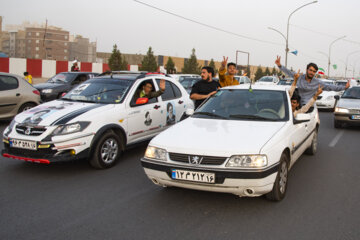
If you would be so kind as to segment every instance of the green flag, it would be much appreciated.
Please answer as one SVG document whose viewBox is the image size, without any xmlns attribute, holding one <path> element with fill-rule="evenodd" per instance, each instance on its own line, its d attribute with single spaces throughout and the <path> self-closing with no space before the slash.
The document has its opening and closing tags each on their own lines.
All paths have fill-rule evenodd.
<svg viewBox="0 0 360 240">
<path fill-rule="evenodd" d="M 334 69 L 337 69 L 337 65 L 335 63 L 333 66 Z"/>
</svg>

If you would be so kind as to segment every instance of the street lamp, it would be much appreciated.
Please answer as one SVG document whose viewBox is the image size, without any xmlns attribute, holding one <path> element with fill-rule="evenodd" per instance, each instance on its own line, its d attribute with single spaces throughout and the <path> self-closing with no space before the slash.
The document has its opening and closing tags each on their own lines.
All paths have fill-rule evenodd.
<svg viewBox="0 0 360 240">
<path fill-rule="evenodd" d="M 355 69 L 357 64 L 360 59 L 358 59 L 354 62 L 353 69 L 353 79 L 355 76 Z"/>
<path fill-rule="evenodd" d="M 237 68 L 238 63 L 237 65 L 238 57 L 238 52 L 243 53 L 248 55 L 247 68 L 247 69 L 251 69 L 249 67 L 249 59 L 250 53 L 248 52 L 237 50 L 236 53 L 236 70 Z M 250 76 L 249 77 L 250 79 Z"/>
<path fill-rule="evenodd" d="M 345 78 L 346 80 L 346 76 L 348 64 L 348 60 L 349 56 L 350 56 L 356 53 L 360 52 L 359 50 L 357 51 L 355 51 L 348 54 L 346 60 L 345 74 Z"/>
<path fill-rule="evenodd" d="M 267 28 L 271 30 L 272 30 L 280 34 L 285 40 L 286 43 L 287 41 L 287 39 L 285 35 L 278 30 L 274 28 L 270 27 Z M 285 49 L 285 54 L 287 54 L 286 50 Z"/>
<path fill-rule="evenodd" d="M 313 4 L 318 2 L 317 0 L 312 2 L 311 2 L 303 5 L 294 10 L 289 16 L 288 18 L 287 27 L 286 45 L 286 50 L 285 48 L 286 53 L 285 58 L 285 67 L 287 67 L 287 58 L 289 50 L 288 46 L 289 34 L 289 28 L 290 18 L 295 12 L 308 5 Z"/>
<path fill-rule="evenodd" d="M 330 63 L 331 53 L 331 48 L 333 44 L 337 41 L 342 39 L 346 37 L 347 36 L 343 36 L 341 37 L 340 37 L 336 39 L 332 42 L 331 43 L 329 46 L 328 62 L 328 76 L 330 79 L 330 67 L 331 61 Z"/>
</svg>

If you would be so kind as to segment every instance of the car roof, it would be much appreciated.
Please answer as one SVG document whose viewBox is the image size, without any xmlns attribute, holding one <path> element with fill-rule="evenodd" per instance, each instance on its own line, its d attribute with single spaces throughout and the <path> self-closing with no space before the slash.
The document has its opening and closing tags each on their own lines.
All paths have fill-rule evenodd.
<svg viewBox="0 0 360 240">
<path fill-rule="evenodd" d="M 131 80 L 136 81 L 134 80 L 141 79 L 147 77 L 151 77 L 155 76 L 156 77 L 165 78 L 168 80 L 174 80 L 170 76 L 158 73 L 153 73 L 135 74 L 119 74 L 113 73 L 115 74 L 99 76 L 92 79 L 110 79 L 127 80 Z"/>
<path fill-rule="evenodd" d="M 254 90 L 268 90 L 281 91 L 285 91 L 289 88 L 288 86 L 280 85 L 254 85 L 254 84 L 250 87 Z M 249 89 L 250 85 L 251 84 L 242 84 L 240 85 L 230 86 L 222 88 L 223 89 Z"/>
<path fill-rule="evenodd" d="M 100 73 L 92 72 L 73 72 L 70 71 L 66 72 L 60 72 L 55 75 L 60 74 L 64 74 L 65 73 L 70 74 L 68 73 L 73 74 L 85 74 L 89 73 L 94 74 L 98 74 Z"/>
</svg>

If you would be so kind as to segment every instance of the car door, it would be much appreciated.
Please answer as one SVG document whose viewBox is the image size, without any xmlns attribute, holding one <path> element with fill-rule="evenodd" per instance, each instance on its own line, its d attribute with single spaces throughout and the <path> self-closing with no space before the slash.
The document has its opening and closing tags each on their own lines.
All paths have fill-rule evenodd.
<svg viewBox="0 0 360 240">
<path fill-rule="evenodd" d="M 181 91 L 178 86 L 170 81 L 166 80 L 165 83 L 165 90 L 163 94 L 161 96 L 162 103 L 164 106 L 166 113 L 167 114 L 163 115 L 162 124 L 167 127 L 168 127 L 174 124 L 179 121 L 185 110 L 185 106 L 184 108 L 185 102 L 183 98 L 182 100 L 182 95 Z M 160 79 L 156 79 L 157 84 L 159 84 L 160 83 Z"/>
<path fill-rule="evenodd" d="M 146 82 L 150 82 L 153 86 L 153 91 L 158 90 L 157 86 L 152 78 L 139 81 L 134 84 L 131 92 L 129 92 L 129 97 L 126 102 L 128 119 L 128 130 L 127 135 L 129 143 L 142 140 L 150 137 L 155 135 L 160 132 L 163 126 L 162 120 L 164 113 L 164 108 L 159 101 L 159 98 L 150 98 L 147 104 L 139 105 L 135 105 L 136 99 L 135 95 L 138 89 L 142 89 L 142 85 Z"/>
<path fill-rule="evenodd" d="M 18 107 L 18 104 L 21 103 L 22 94 L 19 87 L 19 81 L 16 77 L 3 75 L 0 75 L 0 115 L 8 114 Z"/>
</svg>

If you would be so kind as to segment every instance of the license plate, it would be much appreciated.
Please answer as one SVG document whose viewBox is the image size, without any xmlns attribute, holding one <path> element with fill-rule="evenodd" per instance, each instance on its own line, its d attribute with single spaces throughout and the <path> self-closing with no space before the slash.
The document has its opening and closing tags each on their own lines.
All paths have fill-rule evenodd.
<svg viewBox="0 0 360 240">
<path fill-rule="evenodd" d="M 172 178 L 175 179 L 189 181 L 197 182 L 210 183 L 215 183 L 215 175 L 214 173 L 200 172 L 183 170 L 179 170 L 173 169 L 172 172 Z"/>
<path fill-rule="evenodd" d="M 352 115 L 352 119 L 355 120 L 359 120 L 360 119 L 360 115 Z"/>
<path fill-rule="evenodd" d="M 27 141 L 15 139 L 12 139 L 8 142 L 10 142 L 10 147 L 26 149 L 35 150 L 37 150 L 37 147 L 36 142 L 32 141 Z"/>
</svg>

